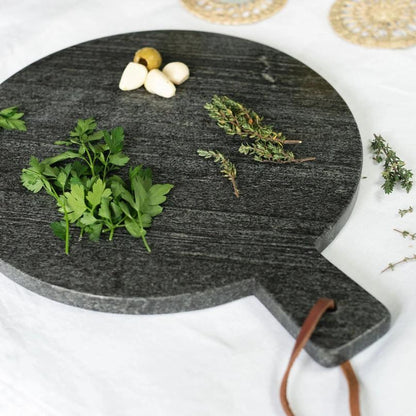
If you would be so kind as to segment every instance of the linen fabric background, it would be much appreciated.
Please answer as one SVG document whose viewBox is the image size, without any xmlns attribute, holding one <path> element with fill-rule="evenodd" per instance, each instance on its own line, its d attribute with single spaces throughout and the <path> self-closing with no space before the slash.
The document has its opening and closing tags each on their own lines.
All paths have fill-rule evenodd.
<svg viewBox="0 0 416 416">
<path fill-rule="evenodd" d="M 397 211 L 416 204 L 416 190 L 407 194 L 401 189 L 386 197 L 381 189 L 381 168 L 372 161 L 369 145 L 373 133 L 382 134 L 412 170 L 416 170 L 416 48 L 400 50 L 376 50 L 353 45 L 338 37 L 331 28 L 327 15 L 333 0 L 289 0 L 283 10 L 266 20 L 255 24 L 235 27 L 212 24 L 196 18 L 182 7 L 179 0 L 0 0 L 0 36 L 2 40 L 0 64 L 0 82 L 31 63 L 51 53 L 84 41 L 125 32 L 161 29 L 186 29 L 223 33 L 256 41 L 281 50 L 309 65 L 333 85 L 349 105 L 360 130 L 364 152 L 363 175 L 355 208 L 345 227 L 324 253 L 325 257 L 385 304 L 392 314 L 392 328 L 383 338 L 351 360 L 361 382 L 362 414 L 372 416 L 408 416 L 414 414 L 414 389 L 416 330 L 416 262 L 401 265 L 393 272 L 379 273 L 387 264 L 416 252 L 411 240 L 404 240 L 393 228 L 416 230 L 416 213 L 400 217 Z M 29 292 L 0 274 L 0 415 L 5 416 L 131 416 L 270 416 L 283 415 L 278 398 L 278 391 L 294 340 L 253 296 L 208 310 L 157 316 L 137 316 L 100 313 L 63 305 Z M 306 353 L 302 353 L 289 380 L 289 399 L 296 414 L 305 416 L 348 415 L 347 387 L 339 368 L 326 369 L 315 363 Z"/>
</svg>

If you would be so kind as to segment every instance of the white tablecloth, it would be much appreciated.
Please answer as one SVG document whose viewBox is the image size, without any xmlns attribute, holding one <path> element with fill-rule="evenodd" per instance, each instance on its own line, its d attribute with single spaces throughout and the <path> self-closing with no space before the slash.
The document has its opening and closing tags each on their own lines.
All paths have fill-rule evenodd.
<svg viewBox="0 0 416 416">
<path fill-rule="evenodd" d="M 0 0 L 0 82 L 41 57 L 77 43 L 118 33 L 158 29 L 188 29 L 224 33 L 257 41 L 279 49 L 306 63 L 330 82 L 348 103 L 358 123 L 364 148 L 363 176 L 356 206 L 347 224 L 323 255 L 386 305 L 392 314 L 392 328 L 383 338 L 351 360 L 361 382 L 362 414 L 376 416 L 408 416 L 416 414 L 414 402 L 414 385 L 416 365 L 416 262 L 401 265 L 393 272 L 379 273 L 389 263 L 416 252 L 411 240 L 404 240 L 393 228 L 416 230 L 416 213 L 400 217 L 397 210 L 416 204 L 415 189 L 408 194 L 399 189 L 387 197 L 381 189 L 381 167 L 373 163 L 368 146 L 373 133 L 381 133 L 416 172 L 416 48 L 401 50 L 375 50 L 350 44 L 337 36 L 329 25 L 328 12 L 333 0 L 290 0 L 278 14 L 257 24 L 236 27 L 211 24 L 195 17 L 185 10 L 178 0 Z M 131 416 L 270 416 L 283 415 L 278 398 L 278 389 L 294 340 L 255 298 L 251 297 L 208 310 L 160 316 L 130 316 L 92 312 L 57 303 L 27 291 L 0 274 L 0 416 Z M 338 368 L 326 369 L 315 363 L 306 353 L 302 353 L 289 382 L 289 397 L 296 414 L 305 416 L 348 415 L 346 384 Z"/>
</svg>

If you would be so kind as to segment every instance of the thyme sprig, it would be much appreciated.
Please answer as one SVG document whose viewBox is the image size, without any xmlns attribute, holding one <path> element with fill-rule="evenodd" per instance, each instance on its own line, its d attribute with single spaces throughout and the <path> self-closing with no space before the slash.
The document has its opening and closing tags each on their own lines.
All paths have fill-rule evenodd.
<svg viewBox="0 0 416 416">
<path fill-rule="evenodd" d="M 296 159 L 293 153 L 289 151 L 283 151 L 277 146 L 273 143 L 261 141 L 257 141 L 252 144 L 241 144 L 239 150 L 240 153 L 246 155 L 252 155 L 254 160 L 259 162 L 266 163 L 300 163 L 315 160 L 314 156 L 306 158 Z"/>
<path fill-rule="evenodd" d="M 386 194 L 390 194 L 393 191 L 396 184 L 399 185 L 408 192 L 411 190 L 413 184 L 412 180 L 413 174 L 410 169 L 405 168 L 405 162 L 398 157 L 396 153 L 382 136 L 374 134 L 374 138 L 371 142 L 371 148 L 373 152 L 373 159 L 378 163 L 383 163 L 383 168 L 382 177 L 384 178 L 384 182 L 382 188 Z M 404 257 L 400 260 L 389 264 L 382 272 L 389 270 L 393 270 L 397 265 L 411 261 L 416 259 L 416 254 Z M 394 229 L 394 231 L 401 234 L 403 238 L 408 238 L 412 240 L 416 240 L 416 233 L 412 233 L 406 230 Z M 399 209 L 398 213 L 402 217 L 407 214 L 413 212 L 413 207 L 410 205 L 408 209 Z"/>
<path fill-rule="evenodd" d="M 413 207 L 411 206 L 410 205 L 408 209 L 399 209 L 398 214 L 402 217 L 407 214 L 413 212 Z"/>
<path fill-rule="evenodd" d="M 302 142 L 299 140 L 287 140 L 281 132 L 276 133 L 271 126 L 261 124 L 264 119 L 252 110 L 245 107 L 241 104 L 225 96 L 214 95 L 210 103 L 206 103 L 205 108 L 209 113 L 210 117 L 217 121 L 218 126 L 224 129 L 227 135 L 238 135 L 244 138 L 248 137 L 254 139 L 268 141 L 276 143 L 297 144 Z"/>
<path fill-rule="evenodd" d="M 239 191 L 237 187 L 236 182 L 237 173 L 235 165 L 221 153 L 219 151 L 207 150 L 198 149 L 197 151 L 198 155 L 207 159 L 213 158 L 215 163 L 220 163 L 221 168 L 221 172 L 227 179 L 231 181 L 233 188 L 234 193 L 236 197 L 239 197 Z"/>
<path fill-rule="evenodd" d="M 404 237 L 402 238 L 410 238 L 411 240 L 415 240 L 416 238 L 416 233 L 412 233 L 406 230 L 401 230 L 395 229 L 393 230 L 399 233 Z"/>
<path fill-rule="evenodd" d="M 222 128 L 227 135 L 237 135 L 243 138 L 253 139 L 253 143 L 242 144 L 239 149 L 239 152 L 245 155 L 252 155 L 254 159 L 259 162 L 289 163 L 294 162 L 303 162 L 316 159 L 312 157 L 301 159 L 296 159 L 294 153 L 283 148 L 285 144 L 300 144 L 301 140 L 287 140 L 283 133 L 274 131 L 273 127 L 268 125 L 263 125 L 263 118 L 252 110 L 233 100 L 226 96 L 222 96 L 214 95 L 210 103 L 207 103 L 204 108 L 208 111 L 210 117 L 216 120 L 218 126 Z"/>
<path fill-rule="evenodd" d="M 394 270 L 395 267 L 400 264 L 405 263 L 416 260 L 416 254 L 411 255 L 413 256 L 407 257 L 407 256 L 402 259 L 398 261 L 393 263 L 389 263 L 389 264 L 386 268 L 382 270 L 382 273 L 388 270 Z"/>
<path fill-rule="evenodd" d="M 412 254 L 414 255 L 404 257 L 400 260 L 396 262 L 390 263 L 388 265 L 385 269 L 382 270 L 382 273 L 388 270 L 392 270 L 393 271 L 396 266 L 400 264 L 410 262 L 408 261 L 416 260 L 416 254 Z M 394 231 L 402 235 L 403 238 L 408 238 L 412 240 L 416 240 L 416 233 L 412 233 L 406 230 L 404 230 L 394 229 Z"/>
<path fill-rule="evenodd" d="M 413 174 L 411 170 L 405 168 L 405 162 L 401 160 L 382 136 L 374 134 L 374 138 L 371 142 L 371 148 L 374 153 L 373 159 L 378 163 L 383 163 L 384 161 L 382 176 L 384 179 L 384 183 L 382 187 L 385 193 L 388 194 L 392 192 L 396 184 L 400 184 L 402 188 L 409 192 L 412 187 L 412 179 Z"/>
</svg>

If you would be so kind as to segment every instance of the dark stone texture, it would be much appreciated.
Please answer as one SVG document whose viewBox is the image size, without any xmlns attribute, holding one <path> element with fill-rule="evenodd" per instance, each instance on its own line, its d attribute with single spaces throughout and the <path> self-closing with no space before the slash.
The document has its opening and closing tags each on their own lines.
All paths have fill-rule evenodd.
<svg viewBox="0 0 416 416">
<path fill-rule="evenodd" d="M 24 111 L 28 133 L 0 131 L 2 146 L 0 200 L 0 270 L 25 287 L 50 298 L 76 306 L 102 311 L 141 314 L 167 313 L 209 307 L 253 294 L 257 296 L 292 335 L 296 336 L 307 313 L 319 296 L 335 298 L 337 310 L 324 316 L 306 349 L 321 365 L 332 366 L 348 359 L 381 336 L 389 327 L 389 313 L 381 304 L 319 254 L 343 226 L 352 208 L 361 173 L 362 151 L 358 130 L 348 107 L 332 87 L 312 70 L 289 56 L 263 45 L 223 35 L 182 31 L 155 31 L 121 35 L 84 43 L 47 57 L 21 71 L 0 86 L 0 108 L 16 104 Z M 62 242 L 53 236 L 48 224 L 59 217 L 54 203 L 44 192 L 34 196 L 19 184 L 20 170 L 27 165 L 31 154 L 43 159 L 60 151 L 52 142 L 66 137 L 78 118 L 95 117 L 101 129 L 122 125 L 126 134 L 126 152 L 135 164 L 142 163 L 153 169 L 155 182 L 175 184 L 162 215 L 156 218 L 147 236 L 153 251 L 147 255 L 140 241 L 123 232 L 116 233 L 115 241 L 94 243 L 85 239 L 79 242 L 73 231 L 71 255 L 66 257 Z M 239 139 L 224 135 L 202 107 L 214 94 L 224 94 L 251 107 L 290 139 L 304 140 L 294 150 L 299 157 L 316 156 L 315 162 L 289 165 L 259 164 L 238 153 Z M 131 60 L 136 49 L 146 45 L 156 47 L 162 53 L 165 63 L 176 60 L 188 63 L 192 75 L 186 83 L 178 87 L 175 98 L 164 99 L 140 90 L 125 92 L 118 90 L 118 82 L 125 65 Z M 220 176 L 218 166 L 197 156 L 197 148 L 221 150 L 237 164 L 241 198 L 234 198 L 230 183 Z"/>
</svg>

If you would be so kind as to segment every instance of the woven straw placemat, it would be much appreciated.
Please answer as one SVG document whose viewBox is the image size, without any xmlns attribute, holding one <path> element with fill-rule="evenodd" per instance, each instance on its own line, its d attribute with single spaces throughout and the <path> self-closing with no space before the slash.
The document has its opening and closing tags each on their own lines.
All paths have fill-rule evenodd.
<svg viewBox="0 0 416 416">
<path fill-rule="evenodd" d="M 330 21 L 335 31 L 342 37 L 354 43 L 369 47 L 392 48 L 405 48 L 416 44 L 416 0 L 337 0 L 333 5 L 330 12 Z"/>
<path fill-rule="evenodd" d="M 266 18 L 272 15 L 281 9 L 285 4 L 287 0 L 200 0 L 181 0 L 183 5 L 190 11 L 197 16 L 214 23 L 233 25 L 253 23 Z"/>
</svg>

